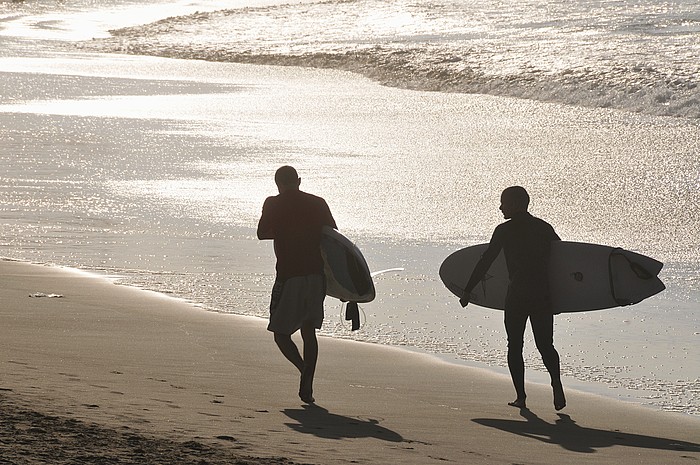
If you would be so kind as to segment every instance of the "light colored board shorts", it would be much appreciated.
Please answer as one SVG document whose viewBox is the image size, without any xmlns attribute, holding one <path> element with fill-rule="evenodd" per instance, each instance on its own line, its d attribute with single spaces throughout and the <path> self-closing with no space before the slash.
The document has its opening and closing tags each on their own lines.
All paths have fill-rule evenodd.
<svg viewBox="0 0 700 465">
<path fill-rule="evenodd" d="M 325 281 L 325 277 L 320 274 L 310 275 L 290 278 L 284 281 L 276 281 L 273 287 L 270 306 L 270 319 L 267 329 L 271 332 L 290 335 L 300 329 L 304 323 L 311 322 L 316 329 L 321 329 L 324 317 Z"/>
</svg>

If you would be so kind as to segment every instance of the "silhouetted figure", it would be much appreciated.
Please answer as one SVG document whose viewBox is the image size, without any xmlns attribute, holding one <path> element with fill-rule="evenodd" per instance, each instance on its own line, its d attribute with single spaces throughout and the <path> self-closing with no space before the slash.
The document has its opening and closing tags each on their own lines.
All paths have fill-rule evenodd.
<svg viewBox="0 0 700 465">
<path fill-rule="evenodd" d="M 517 397 L 510 405 L 522 408 L 526 407 L 525 370 L 523 357 L 524 331 L 529 317 L 537 348 L 551 377 L 555 409 L 560 410 L 565 407 L 566 401 L 560 377 L 560 358 L 553 344 L 553 315 L 550 299 L 548 272 L 551 242 L 560 240 L 552 226 L 540 219 L 533 217 L 528 211 L 530 197 L 524 187 L 512 186 L 502 192 L 500 210 L 508 221 L 496 227 L 488 247 L 473 271 L 460 302 L 466 308 L 471 291 L 483 278 L 502 249 L 504 253 L 510 279 L 505 306 L 505 325 L 508 341 L 508 364 Z"/>
<path fill-rule="evenodd" d="M 325 280 L 323 271 L 324 264 L 320 251 L 321 228 L 326 225 L 336 228 L 334 219 L 324 199 L 301 191 L 299 187 L 301 180 L 293 166 L 283 166 L 276 171 L 275 180 L 280 195 L 265 199 L 257 231 L 258 239 L 274 239 L 274 249 L 277 260 L 275 281 L 272 291 L 268 330 L 274 333 L 274 340 L 283 354 L 301 373 L 299 395 L 303 402 L 313 403 L 313 382 L 318 354 L 318 346 L 315 329 L 320 329 L 324 318 Z M 290 336 L 300 329 L 303 341 L 303 358 Z"/>
</svg>

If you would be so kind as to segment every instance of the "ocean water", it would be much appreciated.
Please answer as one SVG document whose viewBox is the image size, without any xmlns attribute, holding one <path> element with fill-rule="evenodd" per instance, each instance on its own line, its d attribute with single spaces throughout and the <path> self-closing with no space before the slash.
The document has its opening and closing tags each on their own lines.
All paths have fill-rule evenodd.
<svg viewBox="0 0 700 465">
<path fill-rule="evenodd" d="M 215 311 L 265 316 L 273 270 L 271 244 L 255 240 L 255 227 L 264 197 L 276 193 L 271 177 L 278 165 L 290 163 L 300 168 L 302 187 L 327 199 L 342 231 L 359 244 L 373 270 L 403 266 L 404 270 L 377 277 L 378 299 L 362 307 L 366 318 L 361 332 L 351 333 L 340 317 L 340 304 L 329 299 L 324 334 L 429 351 L 455 361 L 504 370 L 505 346 L 501 313 L 472 306 L 463 311 L 436 276 L 440 263 L 452 250 L 486 241 L 499 221 L 498 198 L 504 186 L 524 184 L 533 196 L 532 212 L 552 223 L 562 238 L 624 247 L 664 261 L 665 292 L 632 307 L 557 317 L 556 337 L 568 385 L 667 410 L 700 415 L 700 277 L 700 103 L 697 90 L 700 2 L 403 2 L 346 1 L 312 2 L 194 2 L 62 1 L 0 2 L 0 257 L 83 268 L 112 276 L 120 281 L 186 298 Z M 527 355 L 530 380 L 546 380 L 531 339 Z"/>
<path fill-rule="evenodd" d="M 333 0 L 239 8 L 172 18 L 147 25 L 113 31 L 115 37 L 107 41 L 113 49 L 125 52 L 213 60 L 342 69 L 361 73 L 387 85 L 410 89 L 501 95 L 595 107 L 614 108 L 655 115 L 700 117 L 699 57 L 700 47 L 700 4 L 697 0 L 589 1 L 531 0 L 485 2 L 480 0 L 391 0 Z"/>
</svg>

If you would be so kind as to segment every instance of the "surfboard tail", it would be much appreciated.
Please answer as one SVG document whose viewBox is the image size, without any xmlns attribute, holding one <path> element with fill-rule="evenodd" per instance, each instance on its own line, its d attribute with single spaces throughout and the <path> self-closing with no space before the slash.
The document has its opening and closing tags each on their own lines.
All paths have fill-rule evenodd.
<svg viewBox="0 0 700 465">
<path fill-rule="evenodd" d="M 453 282 L 448 282 L 450 283 L 446 283 L 446 287 L 447 287 L 449 291 L 458 296 L 460 296 L 464 294 L 464 288 Z"/>
<path fill-rule="evenodd" d="M 663 263 L 649 257 L 621 249 L 615 249 L 610 253 L 609 262 L 611 292 L 615 301 L 621 306 L 633 305 L 661 292 L 666 288 L 662 281 L 657 276 L 663 267 Z"/>
<path fill-rule="evenodd" d="M 324 227 L 321 238 L 321 254 L 324 261 L 324 271 L 327 285 L 326 294 L 339 299 L 344 302 L 352 301 L 363 303 L 372 301 L 375 297 L 375 290 L 373 281 L 366 262 L 361 252 L 351 241 L 334 229 L 329 227 Z"/>
</svg>

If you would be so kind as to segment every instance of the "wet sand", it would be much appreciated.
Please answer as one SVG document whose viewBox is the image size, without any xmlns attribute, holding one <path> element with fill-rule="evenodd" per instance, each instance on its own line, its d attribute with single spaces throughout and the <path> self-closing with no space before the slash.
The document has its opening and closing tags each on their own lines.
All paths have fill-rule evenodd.
<svg viewBox="0 0 700 465">
<path fill-rule="evenodd" d="M 570 390 L 567 409 L 555 413 L 548 386 L 529 385 L 529 411 L 506 406 L 513 395 L 509 379 L 482 370 L 448 364 L 433 357 L 380 345 L 322 338 L 315 390 L 316 406 L 304 406 L 296 396 L 298 380 L 293 368 L 277 351 L 262 319 L 208 312 L 192 304 L 151 292 L 114 284 L 108 280 L 76 271 L 0 260 L 1 338 L 0 457 L 8 463 L 38 463 L 50 456 L 53 463 L 228 463 L 386 464 L 469 463 L 492 464 L 512 463 L 689 464 L 700 460 L 700 423 L 693 417 L 666 413 Z M 63 297 L 29 297 L 44 294 Z"/>
</svg>

